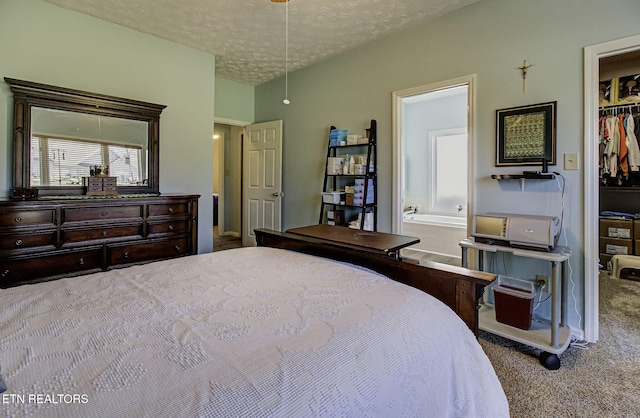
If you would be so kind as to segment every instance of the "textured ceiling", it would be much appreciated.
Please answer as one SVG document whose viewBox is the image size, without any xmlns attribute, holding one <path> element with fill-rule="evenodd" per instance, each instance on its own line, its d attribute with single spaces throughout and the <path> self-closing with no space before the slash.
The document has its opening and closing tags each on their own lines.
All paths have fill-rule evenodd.
<svg viewBox="0 0 640 418">
<path fill-rule="evenodd" d="M 285 70 L 285 3 L 274 3 L 269 0 L 44 0 L 50 3 L 73 10 L 216 55 L 216 76 L 251 85 L 256 85 L 283 75 Z M 288 69 L 293 71 L 396 31 L 436 17 L 478 1 L 477 0 L 292 0 L 288 3 L 289 11 L 289 38 Z"/>
</svg>

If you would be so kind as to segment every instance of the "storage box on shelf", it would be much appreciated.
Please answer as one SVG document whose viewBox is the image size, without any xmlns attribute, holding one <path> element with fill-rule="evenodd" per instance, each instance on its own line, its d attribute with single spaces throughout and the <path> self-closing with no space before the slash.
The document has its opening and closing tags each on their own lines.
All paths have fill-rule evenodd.
<svg viewBox="0 0 640 418">
<path fill-rule="evenodd" d="M 634 241 L 636 234 L 634 231 L 634 220 L 617 217 L 601 217 L 599 221 L 600 239 L 599 251 L 600 253 L 600 262 L 605 269 L 613 255 L 630 255 L 634 254 Z"/>
<path fill-rule="evenodd" d="M 345 204 L 345 193 L 341 192 L 324 192 L 322 193 L 323 197 L 323 201 L 324 203 L 335 204 Z"/>
<path fill-rule="evenodd" d="M 327 175 L 339 175 L 344 173 L 344 157 L 327 157 Z"/>
<path fill-rule="evenodd" d="M 331 147 L 335 147 L 345 145 L 347 145 L 347 138 L 348 130 L 343 130 L 333 128 L 335 129 L 331 129 L 330 134 L 330 145 Z"/>
<path fill-rule="evenodd" d="M 640 220 L 637 219 L 633 221 L 633 228 L 634 248 L 634 254 L 636 255 L 640 255 Z"/>
<path fill-rule="evenodd" d="M 375 193 L 374 188 L 373 179 L 363 178 L 355 179 L 354 189 L 353 206 L 364 206 L 365 202 L 365 194 L 366 196 L 366 204 L 372 204 L 374 201 L 374 197 Z M 365 187 L 365 181 L 368 184 Z"/>
<path fill-rule="evenodd" d="M 344 225 L 344 211 L 342 210 L 330 210 L 328 211 L 327 212 L 327 223 L 330 225 L 335 225 L 340 226 Z"/>
</svg>

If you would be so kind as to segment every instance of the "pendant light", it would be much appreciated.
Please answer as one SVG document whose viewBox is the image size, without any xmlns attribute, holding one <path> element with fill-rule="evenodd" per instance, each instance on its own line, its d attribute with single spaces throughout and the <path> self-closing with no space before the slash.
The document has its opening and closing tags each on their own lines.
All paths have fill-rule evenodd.
<svg viewBox="0 0 640 418">
<path fill-rule="evenodd" d="M 289 33 L 288 26 L 288 21 L 289 15 L 288 4 L 289 0 L 270 0 L 276 3 L 280 3 L 284 2 L 285 3 L 285 96 L 282 102 L 286 105 L 290 104 L 288 97 L 288 31 Z"/>
</svg>

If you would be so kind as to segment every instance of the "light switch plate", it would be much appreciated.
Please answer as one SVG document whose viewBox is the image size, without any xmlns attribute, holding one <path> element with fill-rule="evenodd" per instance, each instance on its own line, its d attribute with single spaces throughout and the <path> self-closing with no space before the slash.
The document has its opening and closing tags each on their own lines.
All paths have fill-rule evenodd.
<svg viewBox="0 0 640 418">
<path fill-rule="evenodd" d="M 567 170 L 578 170 L 579 168 L 578 154 L 576 153 L 565 153 L 564 156 L 564 169 Z"/>
</svg>

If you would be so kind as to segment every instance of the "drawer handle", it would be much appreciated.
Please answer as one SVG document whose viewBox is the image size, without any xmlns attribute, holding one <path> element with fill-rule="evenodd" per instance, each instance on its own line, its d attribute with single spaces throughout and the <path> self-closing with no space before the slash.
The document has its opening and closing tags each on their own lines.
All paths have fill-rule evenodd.
<svg viewBox="0 0 640 418">
<path fill-rule="evenodd" d="M 169 225 L 168 228 L 169 231 L 173 231 L 174 229 L 173 225 Z"/>
<path fill-rule="evenodd" d="M 129 257 L 129 253 L 128 252 L 124 252 L 123 255 L 124 258 L 128 258 Z"/>
<path fill-rule="evenodd" d="M 180 251 L 181 249 L 182 248 L 178 245 L 177 245 L 174 247 L 176 251 Z"/>
<path fill-rule="evenodd" d="M 106 212 L 105 210 L 103 213 L 102 211 L 102 216 L 107 216 L 108 214 L 107 210 Z"/>
<path fill-rule="evenodd" d="M 101 234 L 104 238 L 105 237 L 108 235 L 107 231 L 102 231 Z"/>
<path fill-rule="evenodd" d="M 173 211 L 173 208 L 168 208 L 168 212 L 171 213 L 173 213 L 174 209 Z"/>
<path fill-rule="evenodd" d="M 10 272 L 7 268 L 6 270 L 4 270 L 0 276 L 4 278 L 4 277 L 8 277 Z"/>
<path fill-rule="evenodd" d="M 18 239 L 15 243 L 16 246 L 22 246 L 23 242 L 21 239 Z"/>
<path fill-rule="evenodd" d="M 16 222 L 18 223 L 22 221 L 22 218 L 20 217 L 16 217 L 15 219 L 15 223 Z"/>
<path fill-rule="evenodd" d="M 85 262 L 84 258 L 80 258 L 78 261 L 79 266 L 80 265 L 84 265 L 85 263 Z"/>
</svg>

